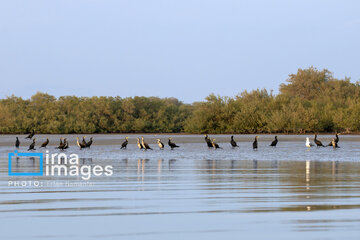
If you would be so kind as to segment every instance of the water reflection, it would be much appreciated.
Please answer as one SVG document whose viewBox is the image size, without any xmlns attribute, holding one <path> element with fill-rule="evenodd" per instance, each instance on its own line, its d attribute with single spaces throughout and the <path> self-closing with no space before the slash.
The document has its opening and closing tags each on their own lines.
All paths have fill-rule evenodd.
<svg viewBox="0 0 360 240">
<path fill-rule="evenodd" d="M 154 158 L 144 155 L 138 158 L 122 157 L 112 160 L 82 159 L 81 164 L 110 164 L 114 166 L 114 175 L 110 177 L 102 177 L 91 179 L 96 182 L 95 186 L 82 188 L 46 187 L 39 189 L 32 187 L 22 188 L 2 188 L 3 198 L 0 202 L 0 213 L 6 217 L 18 219 L 31 217 L 41 223 L 61 219 L 85 222 L 89 219 L 99 219 L 109 224 L 121 222 L 127 229 L 112 225 L 122 233 L 134 231 L 142 236 L 150 236 L 161 240 L 165 225 L 179 232 L 183 232 L 183 226 L 187 224 L 197 231 L 209 232 L 213 229 L 214 225 L 223 226 L 222 233 L 231 236 L 242 226 L 241 233 L 246 232 L 248 228 L 254 230 L 254 226 L 265 229 L 271 225 L 288 232 L 290 237 L 296 231 L 335 231 L 335 226 L 325 227 L 322 223 L 330 220 L 342 224 L 343 228 L 356 229 L 351 223 L 359 223 L 360 205 L 358 201 L 360 197 L 360 176 L 358 172 L 360 164 L 356 162 L 326 161 L 316 161 L 309 159 L 303 161 L 263 160 L 254 159 L 248 160 L 227 160 L 221 159 L 185 160 L 181 158 L 163 156 Z M 145 226 L 146 229 L 132 230 L 128 221 Z M 34 160 L 28 159 L 18 164 L 33 167 Z M 344 216 L 344 209 L 351 209 L 351 215 Z M 1 175 L 3 186 L 8 179 Z M 2 163 L 0 169 L 6 169 L 6 164 Z M 153 228 L 157 231 L 153 235 L 149 234 Z M 176 224 L 168 219 L 176 219 Z"/>
</svg>

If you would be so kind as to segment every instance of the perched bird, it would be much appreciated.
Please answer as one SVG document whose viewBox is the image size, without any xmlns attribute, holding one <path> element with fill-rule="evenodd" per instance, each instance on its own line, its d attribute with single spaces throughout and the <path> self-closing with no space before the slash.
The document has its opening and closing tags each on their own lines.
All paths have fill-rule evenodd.
<svg viewBox="0 0 360 240">
<path fill-rule="evenodd" d="M 176 148 L 180 147 L 171 141 L 172 138 L 170 138 L 172 137 L 168 138 L 168 144 L 170 147 L 172 151 L 175 147 Z"/>
<path fill-rule="evenodd" d="M 153 150 L 144 140 L 144 137 L 141 137 L 142 141 L 141 140 L 141 144 L 146 151 L 148 149 Z"/>
<path fill-rule="evenodd" d="M 79 137 L 77 137 L 77 145 L 80 149 L 80 150 L 84 148 L 86 148 L 86 144 L 84 144 L 84 143 L 79 141 Z"/>
<path fill-rule="evenodd" d="M 137 138 L 137 145 L 140 150 L 143 149 L 144 149 L 144 148 L 141 143 L 140 140 L 140 138 Z"/>
<path fill-rule="evenodd" d="M 319 147 L 325 147 L 322 143 L 322 142 L 317 139 L 317 134 L 315 134 L 315 136 L 314 141 L 318 148 Z"/>
<path fill-rule="evenodd" d="M 162 150 L 164 149 L 164 145 L 161 141 L 161 139 L 157 139 L 157 143 L 161 151 Z"/>
<path fill-rule="evenodd" d="M 54 148 L 63 149 L 65 145 L 65 139 L 63 143 L 63 139 L 61 136 L 59 146 Z"/>
<path fill-rule="evenodd" d="M 31 144 L 28 149 L 28 151 L 31 150 L 37 150 L 33 147 L 35 147 L 35 138 L 34 138 L 32 143 Z"/>
<path fill-rule="evenodd" d="M 30 134 L 24 139 L 33 139 L 31 138 L 35 135 L 35 131 L 33 128 L 32 132 L 28 133 Z"/>
<path fill-rule="evenodd" d="M 48 146 L 49 141 L 48 137 L 47 140 L 45 142 L 44 141 L 40 147 L 41 148 L 46 148 L 47 144 Z"/>
<path fill-rule="evenodd" d="M 123 143 L 122 142 L 121 149 L 126 149 L 128 144 L 128 138 L 126 135 L 125 140 Z"/>
<path fill-rule="evenodd" d="M 231 136 L 231 141 L 230 142 L 232 147 L 234 148 L 235 147 L 239 147 L 234 139 L 234 136 Z"/>
<path fill-rule="evenodd" d="M 270 145 L 270 146 L 275 147 L 276 147 L 276 146 L 278 142 L 277 136 L 275 136 L 275 138 Z"/>
<path fill-rule="evenodd" d="M 207 134 L 205 136 L 205 140 L 207 144 L 208 148 L 213 148 L 212 142 L 211 141 Z"/>
<path fill-rule="evenodd" d="M 62 143 L 60 144 L 58 148 L 61 150 L 64 150 L 68 144 L 67 142 L 67 138 L 64 138 Z"/>
<path fill-rule="evenodd" d="M 305 146 L 309 148 L 314 146 L 310 141 L 308 136 L 306 139 L 306 141 Z"/>
<path fill-rule="evenodd" d="M 335 139 L 333 138 L 331 142 L 334 149 L 336 149 L 338 147 Z"/>
<path fill-rule="evenodd" d="M 92 146 L 93 141 L 93 137 L 90 137 L 90 140 L 86 143 L 86 147 L 89 148 L 90 148 L 91 144 Z"/>
<path fill-rule="evenodd" d="M 83 143 L 86 147 L 87 143 L 85 139 L 86 136 L 83 136 L 82 143 L 82 145 Z"/>
<path fill-rule="evenodd" d="M 215 139 L 211 139 L 213 140 L 211 142 L 214 149 L 221 149 L 221 148 L 216 142 L 215 144 Z"/>
<path fill-rule="evenodd" d="M 18 148 L 19 148 L 20 144 L 20 142 L 17 136 L 16 138 L 15 147 Z"/>
<path fill-rule="evenodd" d="M 337 145 L 339 141 L 339 136 L 338 138 L 339 133 L 336 133 L 335 140 L 334 138 L 337 148 L 339 148 L 339 146 Z M 332 140 L 328 145 L 329 146 L 334 146 L 332 144 Z"/>
<path fill-rule="evenodd" d="M 64 141 L 65 145 L 63 148 L 63 150 L 66 149 L 70 148 L 69 147 L 69 145 L 67 140 L 65 137 Z"/>
<path fill-rule="evenodd" d="M 253 144 L 253 149 L 256 150 L 258 149 L 258 136 L 256 136 L 254 141 Z"/>
</svg>

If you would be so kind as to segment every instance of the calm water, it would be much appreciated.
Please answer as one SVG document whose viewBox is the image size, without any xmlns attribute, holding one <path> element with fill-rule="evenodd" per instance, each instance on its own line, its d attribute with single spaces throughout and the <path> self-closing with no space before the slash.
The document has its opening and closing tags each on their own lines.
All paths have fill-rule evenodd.
<svg viewBox="0 0 360 240">
<path fill-rule="evenodd" d="M 279 146 L 271 149 L 268 145 L 273 136 L 260 136 L 259 151 L 252 151 L 251 146 L 252 136 L 237 137 L 240 147 L 232 150 L 225 135 L 215 137 L 224 149 L 217 150 L 207 149 L 202 136 L 174 136 L 173 140 L 181 145 L 180 149 L 159 151 L 155 144 L 154 136 L 146 136 L 154 151 L 139 151 L 134 143 L 135 136 L 130 136 L 130 143 L 127 150 L 119 150 L 124 135 L 96 135 L 92 149 L 79 150 L 73 146 L 66 153 L 77 153 L 80 157 L 80 165 L 112 165 L 115 173 L 111 176 L 94 176 L 88 181 L 68 176 L 54 177 L 8 176 L 8 164 L 7 153 L 14 150 L 13 145 L 14 136 L 0 136 L 0 239 L 86 239 L 90 238 L 111 239 L 219 239 L 220 237 L 254 239 L 360 239 L 360 165 L 359 160 L 360 136 L 340 136 L 340 149 L 334 150 L 330 147 L 308 150 L 304 145 L 306 136 L 279 136 Z M 37 171 L 39 167 L 38 161 L 29 157 L 11 161 L 14 171 L 32 170 Z M 9 181 L 31 182 L 39 181 L 43 186 L 9 186 Z M 58 136 L 52 136 L 50 140 L 52 144 L 48 149 L 51 153 L 59 152 L 52 147 L 58 143 Z M 24 140 L 18 152 L 25 152 L 29 142 Z M 327 144 L 332 136 L 319 136 Z M 38 136 L 40 143 L 45 136 Z M 167 136 L 159 136 L 165 141 Z M 69 136 L 73 144 L 73 136 Z"/>
</svg>

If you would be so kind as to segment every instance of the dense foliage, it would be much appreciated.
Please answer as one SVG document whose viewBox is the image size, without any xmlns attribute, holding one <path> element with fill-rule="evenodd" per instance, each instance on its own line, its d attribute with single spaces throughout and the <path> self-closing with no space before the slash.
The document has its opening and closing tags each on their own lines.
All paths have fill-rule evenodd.
<svg viewBox="0 0 360 240">
<path fill-rule="evenodd" d="M 103 133 L 148 132 L 162 132 L 175 133 L 179 132 L 198 133 L 272 133 L 279 132 L 290 133 L 350 131 L 360 131 L 360 86 L 358 82 L 353 83 L 347 78 L 340 80 L 334 78 L 331 72 L 311 67 L 307 69 L 299 69 L 297 73 L 289 75 L 286 84 L 281 84 L 279 94 L 275 95 L 265 89 L 248 92 L 243 92 L 234 98 L 209 95 L 204 102 L 196 102 L 191 105 L 183 103 L 174 98 L 140 97 L 129 98 L 111 97 L 83 97 L 67 96 L 58 98 L 42 93 L 37 93 L 27 100 L 13 96 L 0 100 L 0 133 L 25 133 L 35 128 L 37 133 Z"/>
</svg>

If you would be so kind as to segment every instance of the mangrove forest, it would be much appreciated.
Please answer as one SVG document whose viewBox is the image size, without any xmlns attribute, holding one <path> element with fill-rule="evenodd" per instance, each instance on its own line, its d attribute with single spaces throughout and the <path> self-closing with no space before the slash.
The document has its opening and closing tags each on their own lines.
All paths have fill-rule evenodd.
<svg viewBox="0 0 360 240">
<path fill-rule="evenodd" d="M 204 101 L 186 104 L 174 98 L 142 97 L 88 97 L 64 96 L 57 98 L 48 94 L 38 92 L 29 99 L 13 96 L 0 100 L 0 133 L 4 134 L 15 133 L 26 133 L 34 129 L 39 133 L 55 134 L 76 133 L 210 133 L 298 133 L 321 132 L 360 132 L 360 87 L 359 82 L 351 83 L 350 78 L 336 79 L 331 72 L 325 69 L 319 70 L 314 67 L 299 69 L 296 74 L 290 74 L 286 82 L 280 85 L 278 95 L 265 89 L 241 92 L 234 97 L 220 96 L 211 93 Z"/>
</svg>

